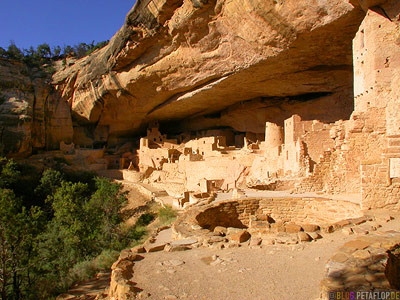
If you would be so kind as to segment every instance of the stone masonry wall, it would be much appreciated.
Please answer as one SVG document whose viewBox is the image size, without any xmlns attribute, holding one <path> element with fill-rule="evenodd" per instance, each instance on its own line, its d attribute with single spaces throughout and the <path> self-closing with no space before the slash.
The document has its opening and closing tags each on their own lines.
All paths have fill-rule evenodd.
<svg viewBox="0 0 400 300">
<path fill-rule="evenodd" d="M 196 218 L 200 226 L 204 227 L 213 228 L 216 226 L 233 227 L 250 227 L 250 219 L 266 220 L 266 217 L 273 218 L 268 221 L 274 223 L 316 224 L 321 225 L 333 224 L 342 220 L 363 216 L 362 215 L 359 205 L 350 202 L 319 198 L 263 198 L 261 199 L 244 199 L 237 201 L 233 201 L 223 202 L 200 213 Z"/>
</svg>

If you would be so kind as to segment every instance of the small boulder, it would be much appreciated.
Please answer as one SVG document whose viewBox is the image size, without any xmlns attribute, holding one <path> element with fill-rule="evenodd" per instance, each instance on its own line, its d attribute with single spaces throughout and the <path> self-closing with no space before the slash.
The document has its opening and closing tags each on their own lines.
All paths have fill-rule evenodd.
<svg viewBox="0 0 400 300">
<path fill-rule="evenodd" d="M 307 234 L 314 240 L 321 239 L 322 237 L 319 233 L 315 232 L 311 232 Z"/>
<path fill-rule="evenodd" d="M 227 233 L 227 228 L 221 226 L 217 226 L 215 227 L 213 232 L 216 234 L 220 235 L 221 236 L 225 236 Z"/>
<path fill-rule="evenodd" d="M 233 241 L 241 243 L 245 242 L 250 239 L 251 235 L 245 230 L 242 230 L 242 231 L 232 234 L 229 237 L 230 240 Z"/>
<path fill-rule="evenodd" d="M 250 245 L 251 247 L 255 247 L 261 245 L 262 241 L 262 239 L 258 237 L 254 238 L 251 238 L 250 243 Z"/>
<path fill-rule="evenodd" d="M 298 237 L 300 242 L 308 242 L 312 241 L 312 239 L 310 235 L 305 232 L 300 231 L 299 233 L 298 231 Z"/>
<path fill-rule="evenodd" d="M 302 226 L 303 230 L 306 232 L 315 232 L 319 230 L 321 228 L 317 225 L 313 224 L 305 224 L 303 225 Z"/>
<path fill-rule="evenodd" d="M 297 233 L 301 231 L 302 231 L 302 227 L 300 225 L 294 224 L 286 224 L 285 227 L 286 232 L 289 233 Z"/>
</svg>

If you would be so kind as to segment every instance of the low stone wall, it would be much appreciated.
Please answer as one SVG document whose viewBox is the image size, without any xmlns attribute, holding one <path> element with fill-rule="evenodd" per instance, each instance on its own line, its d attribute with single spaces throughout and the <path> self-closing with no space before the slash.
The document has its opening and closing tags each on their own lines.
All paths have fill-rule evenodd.
<svg viewBox="0 0 400 300">
<path fill-rule="evenodd" d="M 201 227 L 212 230 L 217 226 L 242 228 L 251 227 L 255 224 L 259 227 L 263 227 L 261 222 L 265 222 L 265 227 L 269 227 L 269 224 L 278 223 L 313 224 L 324 225 L 337 223 L 341 220 L 360 217 L 363 215 L 359 205 L 350 202 L 319 198 L 296 198 L 270 198 L 233 200 L 214 204 L 210 207 L 203 210 L 196 216 L 196 220 Z"/>
<path fill-rule="evenodd" d="M 332 299 L 339 299 L 336 294 L 343 295 L 341 299 L 353 299 L 349 296 L 352 291 L 354 299 L 357 291 L 367 292 L 372 291 L 376 292 L 380 290 L 398 292 L 396 297 L 387 297 L 387 299 L 397 299 L 399 291 L 400 285 L 399 267 L 400 263 L 400 233 L 392 231 L 379 235 L 364 236 L 346 243 L 341 247 L 327 263 L 325 275 L 321 283 L 321 299 L 325 300 Z M 356 299 L 368 299 L 360 296 Z M 344 298 L 347 292 L 348 298 Z"/>
</svg>

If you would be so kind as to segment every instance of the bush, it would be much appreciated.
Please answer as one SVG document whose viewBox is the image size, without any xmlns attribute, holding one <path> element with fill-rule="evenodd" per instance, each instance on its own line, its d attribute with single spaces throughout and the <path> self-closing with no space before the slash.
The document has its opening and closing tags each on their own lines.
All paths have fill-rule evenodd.
<svg viewBox="0 0 400 300">
<path fill-rule="evenodd" d="M 158 217 L 160 221 L 161 224 L 168 225 L 172 223 L 175 219 L 177 215 L 177 212 L 170 206 L 167 206 L 160 208 L 158 212 Z"/>
<path fill-rule="evenodd" d="M 120 252 L 115 250 L 107 249 L 108 250 L 103 250 L 101 254 L 95 258 L 95 262 L 96 268 L 99 271 L 106 270 L 110 270 L 110 269 L 112 265 L 118 258 L 120 254 Z"/>
<path fill-rule="evenodd" d="M 145 213 L 140 216 L 136 223 L 137 226 L 145 226 L 149 224 L 155 219 L 155 215 L 151 213 Z"/>
<path fill-rule="evenodd" d="M 120 212 L 126 200 L 126 195 L 122 190 L 122 186 L 107 179 L 94 177 L 93 173 L 70 173 L 49 169 L 40 174 L 36 169 L 0 157 L 0 248 L 5 246 L 1 244 L 1 238 L 6 241 L 7 252 L 0 254 L 0 261 L 7 260 L 6 270 L 8 277 L 5 283 L 0 280 L 0 299 L 53 299 L 54 295 L 65 292 L 73 283 L 88 279 L 101 270 L 108 270 L 119 255 L 119 251 L 129 246 L 133 246 L 143 242 L 147 232 L 146 226 L 155 219 L 155 213 L 146 213 L 140 216 L 134 227 L 129 227 L 124 223 Z M 177 215 L 171 208 L 160 209 L 159 215 L 166 222 Z M 20 278 L 16 284 L 12 278 Z"/>
</svg>

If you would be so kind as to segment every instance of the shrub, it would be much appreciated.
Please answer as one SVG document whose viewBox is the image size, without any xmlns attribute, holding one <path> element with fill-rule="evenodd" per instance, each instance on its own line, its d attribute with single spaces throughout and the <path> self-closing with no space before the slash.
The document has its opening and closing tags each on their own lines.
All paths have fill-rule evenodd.
<svg viewBox="0 0 400 300">
<path fill-rule="evenodd" d="M 169 225 L 170 224 L 174 221 L 177 215 L 177 212 L 170 206 L 167 206 L 160 208 L 158 212 L 158 217 L 160 221 L 161 224 Z"/>
<path fill-rule="evenodd" d="M 115 250 L 107 249 L 108 250 L 103 250 L 101 254 L 95 258 L 95 262 L 96 268 L 99 271 L 105 270 L 109 270 L 114 262 L 119 258 L 120 252 Z"/>
<path fill-rule="evenodd" d="M 149 224 L 155 219 L 155 215 L 151 213 L 143 213 L 139 218 L 136 223 L 137 226 L 145 226 Z"/>
</svg>

